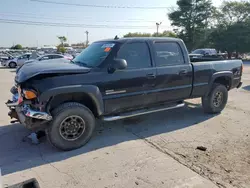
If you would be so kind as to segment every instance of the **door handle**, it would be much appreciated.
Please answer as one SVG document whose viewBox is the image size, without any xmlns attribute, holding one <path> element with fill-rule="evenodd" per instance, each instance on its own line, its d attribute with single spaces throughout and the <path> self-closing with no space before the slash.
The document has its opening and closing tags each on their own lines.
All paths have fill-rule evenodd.
<svg viewBox="0 0 250 188">
<path fill-rule="evenodd" d="M 155 79 L 156 77 L 156 75 L 154 74 L 147 74 L 147 78 L 150 79 Z"/>
<path fill-rule="evenodd" d="M 179 75 L 185 75 L 189 72 L 186 70 L 181 70 L 179 73 Z"/>
</svg>

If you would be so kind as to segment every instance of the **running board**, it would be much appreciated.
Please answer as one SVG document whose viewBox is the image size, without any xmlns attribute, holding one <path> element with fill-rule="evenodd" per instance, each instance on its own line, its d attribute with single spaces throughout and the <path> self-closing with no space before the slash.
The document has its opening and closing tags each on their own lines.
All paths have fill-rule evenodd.
<svg viewBox="0 0 250 188">
<path fill-rule="evenodd" d="M 104 116 L 103 119 L 105 121 L 114 121 L 127 118 L 138 116 L 151 113 L 163 111 L 179 108 L 184 107 L 185 105 L 185 103 L 183 103 L 179 104 L 170 106 L 165 105 L 160 107 L 154 107 L 146 110 L 144 109 L 131 112 L 124 113 L 117 116 Z"/>
</svg>

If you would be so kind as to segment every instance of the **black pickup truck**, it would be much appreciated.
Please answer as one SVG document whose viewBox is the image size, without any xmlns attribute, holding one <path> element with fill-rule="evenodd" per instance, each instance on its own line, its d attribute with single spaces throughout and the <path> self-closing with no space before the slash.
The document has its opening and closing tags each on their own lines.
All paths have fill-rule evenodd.
<svg viewBox="0 0 250 188">
<path fill-rule="evenodd" d="M 87 48 L 70 63 L 51 62 L 33 63 L 25 65 L 18 70 L 15 79 L 16 84 L 11 90 L 13 98 L 6 103 L 10 109 L 9 116 L 34 131 L 45 130 L 49 141 L 56 147 L 62 150 L 71 150 L 83 146 L 90 139 L 95 127 L 96 117 L 105 121 L 112 121 L 150 113 L 183 107 L 185 99 L 201 97 L 205 113 L 220 113 L 226 105 L 228 97 L 228 91 L 241 86 L 241 79 L 243 67 L 241 60 L 237 60 L 206 62 L 191 64 L 189 58 L 187 50 L 182 40 L 171 38 L 124 38 L 124 39 L 96 41 Z"/>
<path fill-rule="evenodd" d="M 197 49 L 193 51 L 193 52 L 189 54 L 190 60 L 191 62 L 195 62 L 210 61 L 215 61 L 224 60 L 225 58 L 224 59 L 225 54 L 220 53 L 216 53 L 218 52 L 214 49 L 210 49 L 206 48 L 204 49 Z"/>
</svg>

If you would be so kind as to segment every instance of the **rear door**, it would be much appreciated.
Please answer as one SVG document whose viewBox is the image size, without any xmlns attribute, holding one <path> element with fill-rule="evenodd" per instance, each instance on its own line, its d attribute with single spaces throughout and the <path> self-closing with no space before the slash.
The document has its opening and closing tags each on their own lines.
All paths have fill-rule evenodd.
<svg viewBox="0 0 250 188">
<path fill-rule="evenodd" d="M 156 69 L 157 68 L 153 67 L 149 50 L 148 43 L 139 41 L 140 42 L 129 42 L 122 45 L 117 54 L 116 58 L 123 59 L 127 60 L 127 68 L 124 70 L 116 70 L 113 74 L 109 74 L 105 77 L 105 81 L 103 86 L 104 90 L 103 96 L 105 104 L 105 109 L 106 113 L 111 113 L 123 111 L 128 111 L 134 109 L 142 108 L 151 104 L 155 103 L 155 97 L 150 91 L 154 90 L 156 78 Z"/>
<path fill-rule="evenodd" d="M 190 96 L 192 89 L 192 66 L 189 62 L 185 62 L 183 52 L 178 42 L 165 42 L 160 41 L 160 42 L 153 42 L 154 52 L 154 59 L 156 63 L 157 70 L 156 87 L 157 92 L 156 93 L 156 101 L 160 103 L 165 102 L 178 100 L 187 98 Z"/>
</svg>

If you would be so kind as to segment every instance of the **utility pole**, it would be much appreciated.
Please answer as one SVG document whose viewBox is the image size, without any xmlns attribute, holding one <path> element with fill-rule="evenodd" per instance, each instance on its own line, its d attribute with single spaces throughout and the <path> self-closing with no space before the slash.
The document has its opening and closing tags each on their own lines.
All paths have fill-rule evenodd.
<svg viewBox="0 0 250 188">
<path fill-rule="evenodd" d="M 157 29 L 157 37 L 159 33 L 159 27 L 162 23 L 163 22 L 158 23 L 157 21 L 156 25 Z"/>
<path fill-rule="evenodd" d="M 86 48 L 88 45 L 89 41 L 88 36 L 89 32 L 88 31 L 84 32 L 86 33 Z"/>
</svg>

